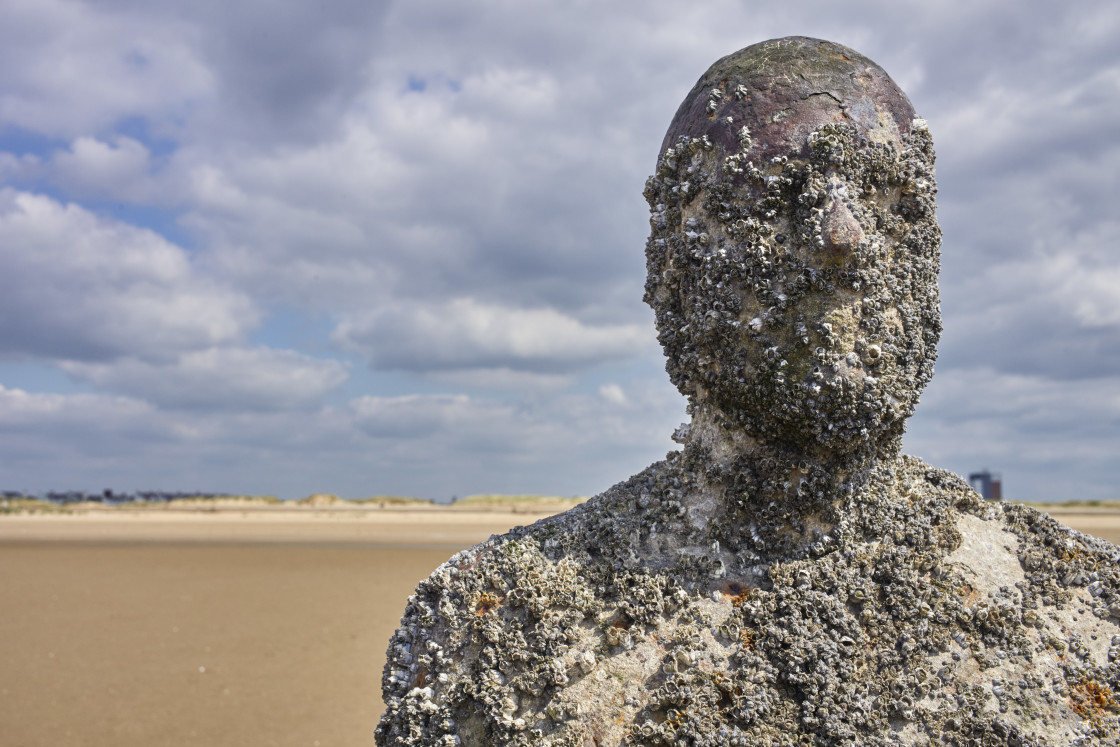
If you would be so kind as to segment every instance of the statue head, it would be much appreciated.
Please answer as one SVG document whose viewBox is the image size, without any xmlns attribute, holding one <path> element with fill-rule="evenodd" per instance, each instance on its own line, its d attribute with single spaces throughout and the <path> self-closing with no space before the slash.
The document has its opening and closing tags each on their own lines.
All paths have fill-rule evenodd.
<svg viewBox="0 0 1120 747">
<path fill-rule="evenodd" d="M 803 37 L 789 37 L 756 44 L 715 62 L 687 96 L 669 126 L 655 172 L 646 185 L 652 228 L 647 247 L 646 302 L 652 306 L 672 382 L 689 398 L 690 410 L 754 440 L 823 456 L 895 451 L 922 389 L 932 376 L 940 325 L 937 284 L 940 233 L 936 220 L 932 141 L 923 120 L 917 119 L 907 97 L 878 65 L 845 46 Z"/>
</svg>

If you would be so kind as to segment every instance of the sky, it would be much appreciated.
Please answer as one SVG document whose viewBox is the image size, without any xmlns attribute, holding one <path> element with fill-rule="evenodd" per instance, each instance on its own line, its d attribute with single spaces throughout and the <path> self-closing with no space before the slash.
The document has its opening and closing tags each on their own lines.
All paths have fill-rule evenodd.
<svg viewBox="0 0 1120 747">
<path fill-rule="evenodd" d="M 910 423 L 904 450 L 959 474 L 986 468 L 1002 473 L 1006 498 L 1037 501 L 1120 497 L 1120 35 L 1120 6 L 1112 0 L 865 2 L 426 0 L 389 2 L 0 0 L 0 490 L 182 490 L 298 496 L 401 494 L 442 500 L 479 492 L 594 495 L 665 455 L 686 403 L 667 380 L 650 310 L 641 301 L 649 213 L 641 194 L 676 106 L 716 58 L 765 39 L 796 34 L 828 39 L 854 48 L 884 66 L 929 123 L 938 154 L 944 328 L 936 374 Z"/>
</svg>

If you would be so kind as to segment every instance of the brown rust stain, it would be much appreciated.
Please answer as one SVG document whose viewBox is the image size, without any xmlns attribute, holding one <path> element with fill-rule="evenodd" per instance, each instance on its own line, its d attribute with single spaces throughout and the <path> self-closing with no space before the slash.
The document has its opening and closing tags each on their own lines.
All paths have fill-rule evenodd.
<svg viewBox="0 0 1120 747">
<path fill-rule="evenodd" d="M 1079 716 L 1095 721 L 1104 716 L 1107 711 L 1118 709 L 1118 704 L 1113 695 L 1112 689 L 1108 685 L 1104 685 L 1094 680 L 1084 679 L 1072 688 L 1070 696 L 1071 707 Z"/>
<path fill-rule="evenodd" d="M 475 615 L 482 616 L 496 609 L 503 601 L 503 597 L 487 592 L 483 592 L 479 596 L 475 606 Z"/>
</svg>

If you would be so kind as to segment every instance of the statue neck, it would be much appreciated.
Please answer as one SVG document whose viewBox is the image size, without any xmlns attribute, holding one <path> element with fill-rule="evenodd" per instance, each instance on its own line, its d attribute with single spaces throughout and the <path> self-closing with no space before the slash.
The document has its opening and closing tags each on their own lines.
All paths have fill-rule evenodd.
<svg viewBox="0 0 1120 747">
<path fill-rule="evenodd" d="M 894 460 L 899 448 L 892 443 L 890 448 L 868 443 L 850 453 L 814 452 L 787 445 L 762 442 L 728 426 L 709 409 L 693 406 L 693 421 L 675 436 L 684 445 L 683 468 L 697 480 L 697 493 L 708 496 L 709 517 L 704 521 L 711 531 L 722 531 L 727 542 L 740 543 L 762 557 L 801 555 L 831 542 L 861 494 L 865 493 L 877 465 Z"/>
</svg>

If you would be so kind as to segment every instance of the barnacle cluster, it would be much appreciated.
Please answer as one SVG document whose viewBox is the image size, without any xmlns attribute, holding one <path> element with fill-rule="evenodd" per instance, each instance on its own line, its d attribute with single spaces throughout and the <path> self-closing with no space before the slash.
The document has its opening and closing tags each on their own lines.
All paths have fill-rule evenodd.
<svg viewBox="0 0 1120 747">
<path fill-rule="evenodd" d="M 897 440 L 933 370 L 934 349 L 940 329 L 937 287 L 939 233 L 933 211 L 933 150 L 927 129 L 920 125 L 900 144 L 861 143 L 858 128 L 848 123 L 826 123 L 809 134 L 809 158 L 776 157 L 761 167 L 748 160 L 750 145 L 728 157 L 706 137 L 682 137 L 664 153 L 644 192 L 652 210 L 646 300 L 654 307 L 670 378 L 693 403 L 732 421 L 728 425 L 759 441 L 791 443 L 810 453 L 872 452 L 887 438 Z"/>
<path fill-rule="evenodd" d="M 377 731 L 378 745 L 1117 745 L 1120 737 L 1120 548 L 1070 530 L 1024 506 L 984 504 L 960 478 L 898 453 L 904 423 L 930 377 L 940 328 L 936 282 L 939 234 L 934 215 L 933 149 L 928 131 L 897 87 L 873 62 L 839 45 L 796 37 L 757 44 L 716 63 L 680 107 L 645 193 L 651 208 L 646 299 L 654 309 L 671 379 L 688 398 L 692 421 L 674 435 L 684 448 L 572 511 L 492 539 L 453 557 L 418 587 L 391 642 L 382 686 L 387 709 Z"/>
</svg>

